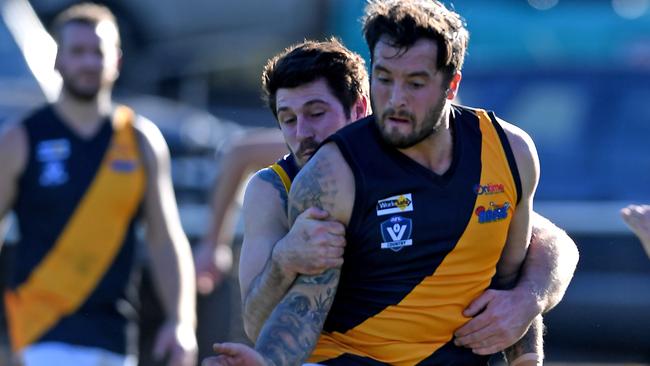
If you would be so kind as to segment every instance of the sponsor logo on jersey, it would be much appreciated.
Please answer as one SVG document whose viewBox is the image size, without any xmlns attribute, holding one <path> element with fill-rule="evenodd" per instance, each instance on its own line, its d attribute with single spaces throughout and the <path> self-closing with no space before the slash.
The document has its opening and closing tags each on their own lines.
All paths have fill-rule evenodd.
<svg viewBox="0 0 650 366">
<path fill-rule="evenodd" d="M 389 219 L 381 223 L 381 233 L 383 241 L 381 244 L 381 249 L 390 249 L 396 252 L 402 249 L 403 247 L 412 245 L 412 220 L 410 219 L 399 216 L 394 216 Z"/>
<path fill-rule="evenodd" d="M 133 154 L 131 147 L 117 143 L 113 143 L 111 146 L 110 155 L 110 165 L 112 170 L 118 172 L 124 173 L 128 173 L 134 171 L 137 167 L 138 162 L 132 158 Z"/>
<path fill-rule="evenodd" d="M 67 159 L 70 155 L 70 142 L 66 139 L 57 139 L 53 140 L 45 140 L 40 142 L 36 147 L 36 154 L 38 162 L 46 162 L 59 161 Z"/>
<path fill-rule="evenodd" d="M 499 221 L 508 218 L 508 210 L 510 207 L 510 203 L 506 202 L 502 205 L 498 205 L 491 201 L 487 208 L 483 206 L 478 206 L 475 211 L 475 213 L 478 217 L 478 222 L 482 224 L 487 223 Z"/>
<path fill-rule="evenodd" d="M 396 213 L 400 213 L 404 212 L 413 211 L 413 202 L 411 193 L 406 193 L 408 194 L 404 194 L 383 199 L 378 201 L 376 207 L 377 216 L 379 216 Z"/>
<path fill-rule="evenodd" d="M 131 172 L 135 170 L 137 166 L 137 162 L 133 160 L 124 160 L 116 159 L 112 161 L 111 162 L 111 169 L 117 172 L 122 172 L 126 173 Z"/>
<path fill-rule="evenodd" d="M 480 195 L 490 195 L 502 193 L 505 191 L 504 184 L 496 183 L 498 184 L 487 183 L 489 184 L 480 185 L 482 184 L 476 184 L 473 188 L 475 194 Z"/>
</svg>

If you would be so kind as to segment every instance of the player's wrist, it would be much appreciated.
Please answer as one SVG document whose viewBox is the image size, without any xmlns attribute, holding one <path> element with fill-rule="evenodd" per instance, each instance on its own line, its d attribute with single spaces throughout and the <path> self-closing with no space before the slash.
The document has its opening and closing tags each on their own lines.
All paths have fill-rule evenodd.
<svg viewBox="0 0 650 366">
<path fill-rule="evenodd" d="M 520 281 L 512 290 L 517 296 L 519 300 L 516 302 L 529 311 L 531 320 L 545 311 L 548 301 L 540 292 L 533 282 L 529 281 Z"/>
<path fill-rule="evenodd" d="M 526 353 L 519 356 L 513 360 L 508 363 L 509 366 L 534 366 L 543 365 L 543 356 L 537 353 Z"/>
<path fill-rule="evenodd" d="M 284 250 L 285 246 L 286 237 L 276 243 L 271 253 L 271 260 L 272 270 L 275 274 L 284 278 L 292 278 L 296 276 L 298 272 L 297 272 L 292 263 L 288 258 L 287 254 Z"/>
</svg>

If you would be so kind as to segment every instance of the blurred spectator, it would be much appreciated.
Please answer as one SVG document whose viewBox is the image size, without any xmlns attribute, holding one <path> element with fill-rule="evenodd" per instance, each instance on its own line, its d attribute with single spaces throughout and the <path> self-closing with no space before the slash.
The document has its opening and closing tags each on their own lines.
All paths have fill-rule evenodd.
<svg viewBox="0 0 650 366">
<path fill-rule="evenodd" d="M 121 53 L 119 35 L 114 16 L 107 8 L 93 4 L 80 4 L 65 10 L 55 19 L 53 32 L 58 48 L 55 66 L 63 78 L 63 87 L 56 102 L 37 109 L 21 122 L 10 125 L 0 138 L 0 158 L 3 162 L 0 178 L 0 218 L 13 208 L 16 215 L 21 239 L 17 246 L 5 299 L 12 347 L 25 366 L 56 365 L 94 366 L 105 365 L 135 365 L 134 346 L 130 341 L 129 330 L 133 322 L 130 291 L 135 255 L 135 223 L 141 212 L 146 223 L 147 243 L 155 277 L 167 315 L 166 322 L 160 327 L 154 351 L 159 358 L 167 357 L 169 366 L 190 366 L 196 363 L 194 284 L 189 244 L 181 227 L 170 176 L 169 152 L 160 132 L 151 122 L 136 115 L 130 108 L 113 105 L 111 91 L 118 76 Z"/>
<path fill-rule="evenodd" d="M 640 240 L 648 256 L 650 256 L 650 205 L 629 205 L 621 210 L 621 214 L 624 221 Z"/>
</svg>

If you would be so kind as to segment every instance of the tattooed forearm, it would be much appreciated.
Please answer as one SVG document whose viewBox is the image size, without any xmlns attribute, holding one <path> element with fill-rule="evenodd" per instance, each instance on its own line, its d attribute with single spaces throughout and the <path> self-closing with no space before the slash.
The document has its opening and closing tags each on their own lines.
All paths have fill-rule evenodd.
<svg viewBox="0 0 650 366">
<path fill-rule="evenodd" d="M 544 354 L 543 347 L 543 335 L 544 327 L 541 314 L 535 318 L 526 334 L 515 344 L 504 351 L 507 361 L 510 363 L 521 355 L 529 353 L 537 353 L 542 359 Z"/>
<path fill-rule="evenodd" d="M 319 275 L 313 276 L 299 276 L 292 289 L 272 313 L 262 331 L 255 348 L 263 355 L 269 365 L 299 365 L 309 356 L 319 337 L 328 312 L 333 302 L 340 274 L 340 269 L 330 269 Z"/>
<path fill-rule="evenodd" d="M 284 212 L 285 215 L 287 215 L 288 198 L 288 194 L 282 181 L 276 172 L 270 168 L 266 168 L 258 172 L 257 175 L 259 178 L 271 184 L 276 191 L 278 191 Z"/>
<path fill-rule="evenodd" d="M 298 215 L 310 207 L 318 207 L 328 211 L 335 205 L 335 198 L 338 191 L 334 177 L 334 167 L 328 156 L 319 155 L 318 157 L 313 159 L 304 167 L 296 178 L 292 186 L 289 199 L 289 221 L 292 225 Z"/>
<path fill-rule="evenodd" d="M 260 331 L 276 305 L 281 301 L 284 295 L 291 285 L 295 278 L 289 278 L 276 266 L 274 261 L 269 260 L 260 274 L 256 276 L 243 300 L 242 304 L 244 325 L 245 330 L 250 339 L 254 341 L 258 338 Z"/>
</svg>

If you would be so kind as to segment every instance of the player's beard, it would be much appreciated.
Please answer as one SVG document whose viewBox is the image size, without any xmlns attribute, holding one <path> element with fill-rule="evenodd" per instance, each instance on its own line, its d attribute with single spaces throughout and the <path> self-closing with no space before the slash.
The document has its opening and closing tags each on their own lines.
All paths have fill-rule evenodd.
<svg viewBox="0 0 650 366">
<path fill-rule="evenodd" d="M 443 124 L 442 118 L 444 109 L 446 104 L 446 97 L 441 97 L 437 104 L 429 109 L 425 115 L 419 128 L 416 122 L 416 117 L 411 113 L 404 111 L 396 111 L 391 108 L 387 109 L 378 117 L 377 121 L 382 137 L 386 142 L 395 147 L 401 149 L 405 149 L 414 146 L 440 130 Z M 410 133 L 406 134 L 402 134 L 396 129 L 389 130 L 386 124 L 386 119 L 392 116 L 407 119 L 408 119 L 412 128 Z M 377 110 L 375 106 L 373 104 L 373 110 Z"/>
<path fill-rule="evenodd" d="M 97 87 L 91 88 L 83 88 L 78 86 L 76 81 L 74 78 L 62 74 L 62 86 L 66 93 L 75 98 L 82 101 L 89 102 L 95 99 L 99 93 L 101 86 L 101 81 L 97 82 Z"/>
</svg>

